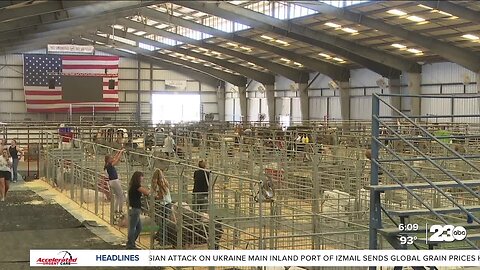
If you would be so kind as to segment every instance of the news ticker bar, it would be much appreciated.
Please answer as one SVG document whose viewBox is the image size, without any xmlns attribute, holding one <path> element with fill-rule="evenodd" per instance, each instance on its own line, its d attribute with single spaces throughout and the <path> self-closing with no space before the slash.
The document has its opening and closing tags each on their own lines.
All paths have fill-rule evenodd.
<svg viewBox="0 0 480 270">
<path fill-rule="evenodd" d="M 480 266 L 480 251 L 476 250 L 68 250 L 30 250 L 30 266 L 47 266 L 51 267 L 58 266 L 93 266 L 170 266 L 174 267 L 211 266 L 223 266 L 227 267 L 236 266 L 372 266 Z"/>
</svg>

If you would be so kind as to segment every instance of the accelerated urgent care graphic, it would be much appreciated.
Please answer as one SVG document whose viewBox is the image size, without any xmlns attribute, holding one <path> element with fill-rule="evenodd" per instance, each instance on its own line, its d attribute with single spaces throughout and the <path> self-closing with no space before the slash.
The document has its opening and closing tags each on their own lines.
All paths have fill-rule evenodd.
<svg viewBox="0 0 480 270">
<path fill-rule="evenodd" d="M 447 266 L 480 266 L 480 251 L 474 250 L 67 250 L 30 250 L 30 266 L 46 266 L 37 262 L 47 259 L 60 262 L 48 266 L 90 266 L 94 267 L 105 266 L 115 266 L 119 267 L 132 266 L 170 266 L 174 267 L 205 266 L 328 266 L 412 266 L 426 265 Z M 68 264 L 70 258 L 74 263 Z"/>
</svg>

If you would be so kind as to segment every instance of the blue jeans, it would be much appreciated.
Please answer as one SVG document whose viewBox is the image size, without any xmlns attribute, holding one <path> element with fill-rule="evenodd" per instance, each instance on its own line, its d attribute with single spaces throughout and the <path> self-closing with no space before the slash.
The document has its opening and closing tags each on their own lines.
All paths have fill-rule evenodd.
<svg viewBox="0 0 480 270">
<path fill-rule="evenodd" d="M 128 249 L 135 248 L 136 246 L 135 242 L 139 236 L 142 229 L 142 227 L 140 219 L 141 209 L 139 208 L 133 208 L 129 210 L 129 222 L 127 242 L 126 248 Z"/>
<path fill-rule="evenodd" d="M 19 159 L 12 159 L 12 172 L 13 176 L 12 179 L 13 181 L 17 181 L 17 177 L 18 173 L 17 171 L 19 162 Z"/>
</svg>

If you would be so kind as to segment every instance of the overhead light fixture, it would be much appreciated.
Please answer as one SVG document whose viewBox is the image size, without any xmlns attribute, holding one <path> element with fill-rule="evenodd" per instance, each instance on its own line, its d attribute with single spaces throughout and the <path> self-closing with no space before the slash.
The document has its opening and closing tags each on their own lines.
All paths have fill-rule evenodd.
<svg viewBox="0 0 480 270">
<path fill-rule="evenodd" d="M 358 30 L 357 30 L 350 28 L 342 28 L 341 30 L 348 33 L 358 33 Z"/>
<path fill-rule="evenodd" d="M 424 53 L 422 51 L 417 49 L 411 48 L 409 49 L 407 49 L 407 51 L 415 54 L 419 54 Z"/>
<path fill-rule="evenodd" d="M 402 16 L 403 16 L 407 14 L 406 12 L 396 9 L 391 9 L 393 10 L 389 10 L 386 12 L 393 15 Z"/>
<path fill-rule="evenodd" d="M 391 44 L 391 46 L 399 49 L 405 49 L 407 46 L 401 44 L 395 43 L 393 44 Z"/>
<path fill-rule="evenodd" d="M 240 48 L 246 51 L 251 51 L 252 49 L 248 47 L 244 46 L 240 47 Z"/>
<path fill-rule="evenodd" d="M 261 39 L 262 38 L 269 40 L 274 40 L 274 38 L 264 35 L 261 35 Z"/>
<path fill-rule="evenodd" d="M 342 26 L 340 25 L 332 22 L 329 22 L 325 23 L 325 25 L 333 28 L 339 28 Z"/>
<path fill-rule="evenodd" d="M 222 54 L 216 51 L 211 51 L 211 54 L 217 55 L 221 55 Z"/>
<path fill-rule="evenodd" d="M 295 62 L 294 61 L 294 65 L 296 65 L 300 67 L 304 67 L 303 66 L 301 63 Z"/>
<path fill-rule="evenodd" d="M 407 19 L 411 21 L 418 22 L 424 22 L 425 20 L 426 19 L 413 15 L 412 16 L 408 16 Z"/>
<path fill-rule="evenodd" d="M 480 38 L 478 36 L 471 34 L 465 34 L 463 35 L 462 36 L 462 37 L 467 39 L 474 40 L 479 40 Z"/>
<path fill-rule="evenodd" d="M 324 53 L 319 53 L 318 55 L 322 56 L 328 59 L 333 58 L 329 55 Z"/>
<path fill-rule="evenodd" d="M 255 66 L 257 65 L 251 62 L 248 62 L 249 65 Z"/>
<path fill-rule="evenodd" d="M 425 21 L 421 22 L 418 22 L 417 25 L 421 25 L 429 23 L 429 21 Z"/>
<path fill-rule="evenodd" d="M 281 58 L 280 60 L 286 62 L 290 62 L 291 60 L 285 58 Z"/>
<path fill-rule="evenodd" d="M 451 14 L 440 10 L 436 10 L 437 12 L 443 15 L 448 16 L 454 16 Z"/>
<path fill-rule="evenodd" d="M 285 46 L 289 46 L 290 44 L 288 42 L 281 40 L 276 40 L 274 41 Z"/>
<path fill-rule="evenodd" d="M 426 9 L 433 10 L 433 8 L 431 8 L 431 7 L 420 4 L 416 6 L 418 6 Z"/>
<path fill-rule="evenodd" d="M 229 42 L 225 43 L 230 46 L 237 47 L 238 47 L 238 45 L 234 43 Z"/>
<path fill-rule="evenodd" d="M 147 33 L 143 31 L 139 31 L 133 34 L 140 36 L 141 36 Z"/>
<path fill-rule="evenodd" d="M 345 62 L 345 60 L 337 57 L 334 57 L 333 60 L 340 62 Z"/>
<path fill-rule="evenodd" d="M 203 51 L 208 52 L 208 49 L 202 48 L 200 46 L 199 50 Z"/>
</svg>

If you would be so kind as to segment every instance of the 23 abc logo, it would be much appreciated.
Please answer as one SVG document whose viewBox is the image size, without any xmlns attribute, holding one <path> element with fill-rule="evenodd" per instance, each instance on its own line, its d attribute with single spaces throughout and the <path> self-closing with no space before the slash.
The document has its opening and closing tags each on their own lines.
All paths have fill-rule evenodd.
<svg viewBox="0 0 480 270">
<path fill-rule="evenodd" d="M 436 242 L 447 242 L 460 241 L 465 239 L 467 235 L 467 231 L 466 230 L 463 226 L 443 225 L 432 225 L 429 230 L 429 231 L 434 234 L 430 236 L 429 241 Z"/>
</svg>

